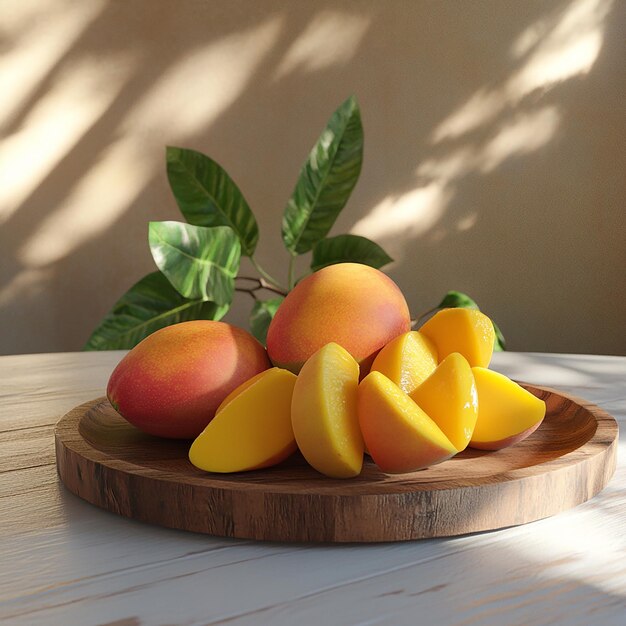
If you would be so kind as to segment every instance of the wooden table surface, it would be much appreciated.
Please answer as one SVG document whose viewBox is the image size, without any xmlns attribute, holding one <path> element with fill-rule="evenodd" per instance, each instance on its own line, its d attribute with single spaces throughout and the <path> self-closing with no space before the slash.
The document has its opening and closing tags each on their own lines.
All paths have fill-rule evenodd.
<svg viewBox="0 0 626 626">
<path fill-rule="evenodd" d="M 118 626 L 222 624 L 241 625 L 448 624 L 460 625 L 546 624 L 589 625 L 626 623 L 626 357 L 501 353 L 494 356 L 493 368 L 519 380 L 555 388 L 598 404 L 621 422 L 617 471 L 607 488 L 591 501 L 551 518 L 505 530 L 447 539 L 368 545 L 291 545 L 215 538 L 141 524 L 97 509 L 67 492 L 56 476 L 53 437 L 54 423 L 73 406 L 102 395 L 109 375 L 124 352 L 0 356 L 0 624 L 83 626 L 113 624 Z"/>
</svg>

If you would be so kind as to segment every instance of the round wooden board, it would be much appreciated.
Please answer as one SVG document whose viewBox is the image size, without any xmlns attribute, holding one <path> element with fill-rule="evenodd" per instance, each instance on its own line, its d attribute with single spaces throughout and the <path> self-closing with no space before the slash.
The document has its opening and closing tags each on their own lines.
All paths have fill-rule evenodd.
<svg viewBox="0 0 626 626">
<path fill-rule="evenodd" d="M 547 413 L 542 426 L 523 442 L 493 453 L 469 449 L 440 465 L 409 474 L 393 475 L 381 473 L 367 456 L 361 476 L 347 480 L 330 479 L 314 471 L 298 453 L 281 465 L 259 471 L 226 475 L 204 473 L 192 466 L 187 457 L 189 442 L 160 439 L 145 435 L 123 420 L 103 397 L 74 408 L 58 422 L 55 433 L 57 467 L 60 478 L 71 492 L 98 506 L 118 514 L 154 524 L 213 535 L 279 541 L 323 542 L 383 542 L 465 534 L 521 524 L 544 518 L 584 502 L 602 490 L 615 470 L 618 428 L 615 420 L 601 409 L 582 400 L 545 388 L 523 385 L 547 403 Z"/>
</svg>

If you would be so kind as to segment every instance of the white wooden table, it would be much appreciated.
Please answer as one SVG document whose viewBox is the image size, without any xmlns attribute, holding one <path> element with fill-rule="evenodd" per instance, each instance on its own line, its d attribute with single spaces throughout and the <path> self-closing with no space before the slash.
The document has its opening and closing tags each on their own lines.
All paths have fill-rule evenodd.
<svg viewBox="0 0 626 626">
<path fill-rule="evenodd" d="M 519 380 L 557 388 L 600 405 L 622 423 L 617 472 L 607 488 L 596 498 L 570 511 L 525 526 L 457 538 L 377 545 L 288 545 L 216 538 L 150 526 L 124 519 L 98 509 L 67 492 L 56 476 L 53 441 L 54 424 L 69 408 L 103 394 L 108 377 L 123 352 L 0 356 L 0 624 L 84 626 L 112 624 L 119 626 L 221 624 L 324 625 L 365 624 L 408 625 L 421 624 L 490 625 L 519 624 L 626 625 L 626 357 L 583 356 L 504 353 L 495 355 L 493 367 Z"/>
</svg>

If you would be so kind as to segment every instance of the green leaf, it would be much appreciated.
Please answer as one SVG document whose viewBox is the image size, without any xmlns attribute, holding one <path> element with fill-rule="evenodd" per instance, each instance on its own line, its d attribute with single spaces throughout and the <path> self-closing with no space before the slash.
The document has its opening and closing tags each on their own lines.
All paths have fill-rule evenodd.
<svg viewBox="0 0 626 626">
<path fill-rule="evenodd" d="M 350 97 L 334 113 L 309 155 L 301 170 L 297 183 L 284 212 L 282 224 L 282 236 L 286 247 L 293 255 L 307 252 L 320 240 L 326 236 L 349 197 L 358 179 L 361 170 L 363 150 L 363 132 L 359 108 L 355 97 Z"/>
<path fill-rule="evenodd" d="M 233 230 L 229 226 L 203 227 L 173 221 L 149 222 L 149 242 L 152 255 L 157 266 L 179 293 L 186 298 L 206 301 L 211 300 L 219 305 L 230 304 L 234 289 L 234 280 L 239 268 L 241 250 L 239 241 Z"/>
<path fill-rule="evenodd" d="M 449 291 L 437 307 L 437 309 L 450 308 L 466 308 L 479 310 L 478 306 L 474 300 L 465 294 L 457 291 Z"/>
<path fill-rule="evenodd" d="M 455 291 L 449 291 L 435 310 L 439 310 L 445 308 L 464 308 L 480 310 L 476 302 L 466 294 Z M 506 341 L 500 329 L 492 319 L 492 322 L 495 332 L 494 345 L 494 351 L 502 351 L 506 350 Z"/>
<path fill-rule="evenodd" d="M 347 262 L 361 263 L 378 269 L 394 260 L 377 244 L 365 237 L 349 234 L 323 239 L 314 245 L 312 256 L 311 269 L 315 271 L 332 264 Z"/>
<path fill-rule="evenodd" d="M 99 350 L 130 349 L 153 332 L 168 325 L 195 319 L 218 320 L 228 311 L 229 305 L 220 306 L 213 302 L 205 302 L 198 300 L 189 300 L 183 297 L 174 289 L 165 276 L 158 271 L 147 275 L 130 288 L 116 303 L 92 334 L 84 348 L 86 350 Z"/>
<path fill-rule="evenodd" d="M 251 312 L 250 319 L 250 326 L 252 334 L 264 345 L 266 344 L 267 332 L 276 311 L 284 299 L 283 297 L 279 297 L 268 300 L 256 302 Z"/>
<path fill-rule="evenodd" d="M 190 224 L 207 227 L 216 226 L 230 226 L 237 235 L 241 244 L 242 253 L 247 256 L 251 256 L 255 250 L 259 235 L 257 222 L 248 204 L 240 190 L 223 168 L 209 157 L 197 151 L 168 146 L 166 154 L 168 179 L 179 207 L 185 218 Z"/>
</svg>

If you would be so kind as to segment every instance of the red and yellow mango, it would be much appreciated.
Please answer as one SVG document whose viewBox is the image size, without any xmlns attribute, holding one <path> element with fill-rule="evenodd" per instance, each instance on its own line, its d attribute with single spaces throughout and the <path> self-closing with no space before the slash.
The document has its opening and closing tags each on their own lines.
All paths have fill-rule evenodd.
<svg viewBox="0 0 626 626">
<path fill-rule="evenodd" d="M 274 365 L 298 372 L 306 360 L 326 344 L 333 342 L 342 346 L 354 357 L 361 367 L 362 374 L 368 370 L 377 352 L 392 339 L 410 329 L 410 316 L 408 306 L 402 292 L 388 276 L 376 269 L 365 265 L 352 263 L 342 263 L 323 268 L 299 282 L 279 307 L 268 329 L 267 346 L 269 357 Z"/>
<path fill-rule="evenodd" d="M 218 407 L 227 395 L 241 384 L 271 366 L 264 347 L 247 331 L 222 322 L 198 320 L 168 326 L 153 333 L 132 349 L 117 366 L 109 379 L 107 395 L 112 405 L 127 421 L 147 433 L 163 437 L 191 439 L 200 434 L 214 416 Z"/>
</svg>

